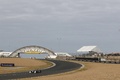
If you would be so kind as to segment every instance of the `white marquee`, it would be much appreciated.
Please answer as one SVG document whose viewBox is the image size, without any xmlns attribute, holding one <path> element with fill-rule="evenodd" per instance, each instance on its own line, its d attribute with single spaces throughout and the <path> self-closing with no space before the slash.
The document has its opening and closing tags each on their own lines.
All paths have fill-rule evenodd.
<svg viewBox="0 0 120 80">
<path fill-rule="evenodd" d="M 91 51 L 98 52 L 98 53 L 102 51 L 96 46 L 85 46 L 81 47 L 78 51 L 77 49 L 77 52 L 87 52 Z"/>
</svg>

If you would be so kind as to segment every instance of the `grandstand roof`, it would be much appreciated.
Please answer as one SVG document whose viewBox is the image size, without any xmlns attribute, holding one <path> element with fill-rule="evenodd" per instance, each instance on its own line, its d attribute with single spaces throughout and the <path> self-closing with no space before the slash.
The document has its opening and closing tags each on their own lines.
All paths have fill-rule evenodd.
<svg viewBox="0 0 120 80">
<path fill-rule="evenodd" d="M 99 48 L 96 46 L 85 46 L 81 47 L 78 51 L 77 49 L 77 52 L 87 52 L 92 51 L 97 52 L 101 52 Z"/>
</svg>

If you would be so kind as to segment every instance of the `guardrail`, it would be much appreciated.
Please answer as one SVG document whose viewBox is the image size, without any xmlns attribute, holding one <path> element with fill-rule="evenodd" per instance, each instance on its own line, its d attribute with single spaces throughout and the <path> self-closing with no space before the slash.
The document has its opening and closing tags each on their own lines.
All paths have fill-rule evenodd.
<svg viewBox="0 0 120 80">
<path fill-rule="evenodd" d="M 74 59 L 84 61 L 88 61 L 92 62 L 95 61 L 93 62 L 100 61 L 100 58 L 96 58 L 86 57 L 77 57 Z"/>
<path fill-rule="evenodd" d="M 114 59 L 107 58 L 103 58 L 91 57 L 75 57 L 75 60 L 85 61 L 92 62 L 96 62 L 107 63 L 111 63 L 120 64 L 120 59 L 118 58 L 119 59 L 112 58 Z"/>
</svg>

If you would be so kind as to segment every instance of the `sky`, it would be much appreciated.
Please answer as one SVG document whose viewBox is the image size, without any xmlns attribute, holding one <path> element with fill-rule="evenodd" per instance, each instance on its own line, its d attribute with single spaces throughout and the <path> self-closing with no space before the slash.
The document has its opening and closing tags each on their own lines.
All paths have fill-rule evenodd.
<svg viewBox="0 0 120 80">
<path fill-rule="evenodd" d="M 89 46 L 94 45 L 98 46 L 101 50 L 101 51 L 105 53 L 114 52 L 120 52 L 120 0 L 0 0 L 0 49 L 4 50 L 5 51 L 13 51 L 21 47 L 31 45 L 35 45 L 45 47 L 56 52 L 66 52 L 73 53 L 77 52 L 77 50 L 83 46 Z"/>
</svg>

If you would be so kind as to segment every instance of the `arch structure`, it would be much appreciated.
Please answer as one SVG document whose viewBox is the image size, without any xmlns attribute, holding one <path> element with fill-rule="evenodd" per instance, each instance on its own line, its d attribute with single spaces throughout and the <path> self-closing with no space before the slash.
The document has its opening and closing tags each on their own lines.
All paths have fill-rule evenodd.
<svg viewBox="0 0 120 80">
<path fill-rule="evenodd" d="M 28 46 L 22 47 L 18 49 L 11 53 L 12 54 L 8 57 L 17 57 L 20 53 L 31 54 L 37 54 L 48 53 L 48 55 L 56 55 L 54 52 L 46 48 L 39 46 L 31 45 L 33 46 Z"/>
</svg>

